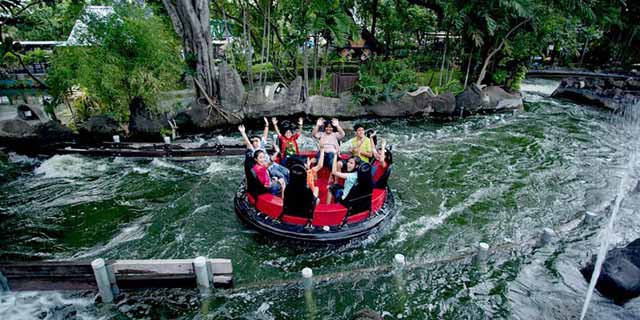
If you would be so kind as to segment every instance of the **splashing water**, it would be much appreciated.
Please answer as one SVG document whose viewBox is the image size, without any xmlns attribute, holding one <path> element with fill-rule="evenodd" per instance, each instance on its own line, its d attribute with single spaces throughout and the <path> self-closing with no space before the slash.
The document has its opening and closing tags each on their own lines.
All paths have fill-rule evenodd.
<svg viewBox="0 0 640 320">
<path fill-rule="evenodd" d="M 601 243 L 590 281 L 581 313 L 580 320 L 584 319 L 586 315 L 596 284 L 601 273 L 603 264 L 607 254 L 612 237 L 614 224 L 622 201 L 626 193 L 625 186 L 629 184 L 631 176 L 636 159 L 638 149 L 636 145 L 631 150 L 630 158 L 626 169 L 623 173 L 619 183 L 614 204 L 611 210 L 611 215 L 607 224 L 600 234 L 600 239 Z M 640 113 L 637 111 L 640 107 L 640 103 L 625 110 L 625 120 L 630 120 L 626 131 L 635 137 L 640 130 L 640 124 L 638 121 Z"/>
</svg>

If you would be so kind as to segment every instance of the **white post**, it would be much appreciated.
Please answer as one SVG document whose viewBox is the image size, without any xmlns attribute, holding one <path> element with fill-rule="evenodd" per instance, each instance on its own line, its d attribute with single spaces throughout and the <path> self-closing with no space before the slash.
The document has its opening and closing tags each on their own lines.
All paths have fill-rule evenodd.
<svg viewBox="0 0 640 320">
<path fill-rule="evenodd" d="M 313 272 L 311 268 L 305 267 L 302 271 L 303 282 L 303 286 L 307 289 L 311 288 L 313 284 Z"/>
<path fill-rule="evenodd" d="M 554 230 L 550 228 L 544 228 L 543 231 L 541 240 L 541 244 L 544 246 L 550 243 L 556 235 Z"/>
<path fill-rule="evenodd" d="M 100 295 L 104 303 L 109 303 L 113 302 L 113 293 L 111 289 L 109 276 L 108 275 L 104 259 L 99 258 L 92 261 L 91 265 L 93 269 L 95 278 L 97 283 Z"/>
<path fill-rule="evenodd" d="M 210 287 L 210 282 L 209 282 L 207 266 L 207 262 L 205 257 L 200 256 L 195 258 L 193 262 L 198 288 L 201 290 L 201 293 L 205 293 Z"/>
<path fill-rule="evenodd" d="M 112 138 L 113 138 L 113 142 L 116 143 L 120 143 L 120 139 L 119 135 L 113 135 Z"/>
<path fill-rule="evenodd" d="M 406 263 L 404 255 L 400 254 L 396 254 L 394 257 L 394 266 L 397 268 L 402 268 L 404 267 Z"/>
<path fill-rule="evenodd" d="M 484 263 L 488 259 L 488 255 L 489 245 L 486 243 L 482 242 L 478 244 L 477 249 L 476 257 L 476 261 L 480 263 Z"/>
<path fill-rule="evenodd" d="M 588 211 L 585 214 L 584 219 L 584 223 L 590 224 L 594 223 L 597 219 L 598 218 L 598 214 L 594 212 Z"/>
<path fill-rule="evenodd" d="M 165 136 L 163 136 L 164 143 L 166 144 L 170 144 L 171 142 L 171 137 Z"/>
</svg>

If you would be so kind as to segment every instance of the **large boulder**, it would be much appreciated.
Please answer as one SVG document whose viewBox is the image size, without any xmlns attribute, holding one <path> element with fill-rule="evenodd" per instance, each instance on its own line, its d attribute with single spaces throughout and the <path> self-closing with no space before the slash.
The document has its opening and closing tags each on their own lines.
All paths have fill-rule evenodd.
<svg viewBox="0 0 640 320">
<path fill-rule="evenodd" d="M 489 98 L 477 84 L 471 84 L 461 93 L 456 96 L 456 114 L 472 114 L 477 113 L 489 106 L 490 100 Z"/>
<path fill-rule="evenodd" d="M 640 81 L 634 78 L 630 78 L 624 81 L 611 79 L 598 79 L 578 77 L 564 79 L 556 90 L 552 93 L 552 97 L 568 99 L 579 103 L 591 105 L 609 110 L 615 112 L 623 112 L 628 108 L 640 103 Z"/>
<path fill-rule="evenodd" d="M 31 105 L 22 104 L 17 106 L 17 117 L 22 120 L 33 122 L 45 122 L 51 119 L 48 117 L 44 111 L 41 106 Z"/>
<path fill-rule="evenodd" d="M 36 125 L 35 129 L 35 133 L 40 144 L 47 144 L 59 142 L 66 142 L 70 141 L 74 139 L 74 135 L 72 130 L 56 121 L 51 120 L 41 124 Z"/>
<path fill-rule="evenodd" d="M 427 100 L 428 108 L 425 109 L 436 115 L 454 115 L 456 108 L 456 99 L 454 95 L 450 92 L 446 92 L 441 94 Z"/>
<path fill-rule="evenodd" d="M 245 95 L 245 90 L 240 76 L 236 70 L 232 67 L 231 67 L 223 60 L 220 70 L 220 97 L 223 104 L 230 110 L 240 109 L 244 103 Z"/>
<path fill-rule="evenodd" d="M 371 106 L 367 106 L 367 110 L 374 115 L 384 117 L 395 117 L 410 116 L 422 114 L 426 104 L 422 96 L 427 96 L 427 94 L 416 96 L 406 94 L 398 99 L 384 102 Z"/>
<path fill-rule="evenodd" d="M 614 300 L 615 303 L 621 304 L 631 299 L 640 295 L 640 238 L 630 243 L 626 247 L 613 249 L 608 252 L 596 285 L 596 287 L 600 293 Z M 596 256 L 581 272 L 587 281 L 590 281 L 594 269 Z"/>
<path fill-rule="evenodd" d="M 192 133 L 209 132 L 214 129 L 227 125 L 238 124 L 241 120 L 233 116 L 229 116 L 229 120 L 225 119 L 218 114 L 217 111 L 206 105 L 194 103 L 187 108 L 179 112 L 174 119 L 180 133 Z"/>
<path fill-rule="evenodd" d="M 159 140 L 160 138 L 160 131 L 165 128 L 170 128 L 166 116 L 163 114 L 158 114 L 151 111 L 140 98 L 135 98 L 131 103 L 130 110 L 129 133 L 135 138 L 141 138 Z"/>
<path fill-rule="evenodd" d="M 352 106 L 350 103 L 350 95 L 344 95 L 339 98 L 336 98 L 314 95 L 307 98 L 305 113 L 315 116 L 338 117 L 351 117 L 361 115 L 365 112 L 358 106 Z M 305 104 L 299 104 L 303 106 Z"/>
<path fill-rule="evenodd" d="M 111 140 L 113 135 L 118 135 L 123 133 L 123 129 L 116 120 L 109 116 L 105 115 L 98 115 L 90 118 L 86 121 L 81 124 L 78 128 L 81 137 L 100 141 Z"/>
<path fill-rule="evenodd" d="M 18 119 L 10 119 L 6 120 L 0 121 L 0 143 L 6 139 L 30 139 L 35 137 L 35 127 L 30 124 L 26 120 Z"/>
<path fill-rule="evenodd" d="M 496 86 L 490 86 L 483 89 L 484 94 L 489 98 L 489 102 L 487 108 L 497 112 L 509 110 L 519 109 L 523 109 L 523 103 L 522 96 L 517 93 L 510 93 L 506 91 L 500 87 Z"/>
</svg>

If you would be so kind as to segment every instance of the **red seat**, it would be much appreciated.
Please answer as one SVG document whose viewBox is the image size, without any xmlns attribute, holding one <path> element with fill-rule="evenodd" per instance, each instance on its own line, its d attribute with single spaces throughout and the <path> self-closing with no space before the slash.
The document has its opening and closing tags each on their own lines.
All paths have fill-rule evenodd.
<svg viewBox="0 0 640 320">
<path fill-rule="evenodd" d="M 258 195 L 258 199 L 256 207 L 259 211 L 274 219 L 278 218 L 282 212 L 283 206 L 283 202 L 282 198 L 273 195 L 268 193 Z"/>
<path fill-rule="evenodd" d="M 372 198 L 372 204 L 371 208 L 372 212 L 375 212 L 382 208 L 384 204 L 386 197 L 386 190 L 384 189 L 373 189 Z"/>
<path fill-rule="evenodd" d="M 312 225 L 321 227 L 324 226 L 334 226 L 341 225 L 347 212 L 347 208 L 340 204 L 320 204 L 316 206 L 312 222 Z"/>
<path fill-rule="evenodd" d="M 295 216 L 285 215 L 282 217 L 282 221 L 286 223 L 297 225 L 306 225 L 309 219 Z"/>
<path fill-rule="evenodd" d="M 251 194 L 247 193 L 247 197 L 250 204 L 255 205 L 255 200 Z"/>
<path fill-rule="evenodd" d="M 360 222 L 368 218 L 369 216 L 370 211 L 365 211 L 348 217 L 347 220 L 347 224 L 350 224 Z"/>
</svg>

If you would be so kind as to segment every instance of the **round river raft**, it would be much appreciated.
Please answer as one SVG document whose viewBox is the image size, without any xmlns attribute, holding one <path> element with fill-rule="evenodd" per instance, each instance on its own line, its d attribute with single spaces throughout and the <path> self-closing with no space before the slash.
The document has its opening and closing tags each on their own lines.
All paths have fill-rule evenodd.
<svg viewBox="0 0 640 320">
<path fill-rule="evenodd" d="M 312 208 L 312 214 L 284 213 L 285 204 L 282 198 L 263 191 L 252 169 L 246 171 L 247 177 L 240 186 L 234 200 L 236 213 L 242 221 L 266 235 L 300 242 L 315 243 L 338 243 L 365 236 L 380 228 L 393 215 L 394 199 L 392 194 L 386 183 L 392 167 L 391 165 L 384 176 L 383 184 L 374 185 L 371 193 L 362 195 L 345 204 L 335 203 L 326 204 L 327 188 L 330 171 L 326 168 L 322 168 L 318 173 L 316 184 L 320 190 L 319 198 L 321 202 Z"/>
</svg>

